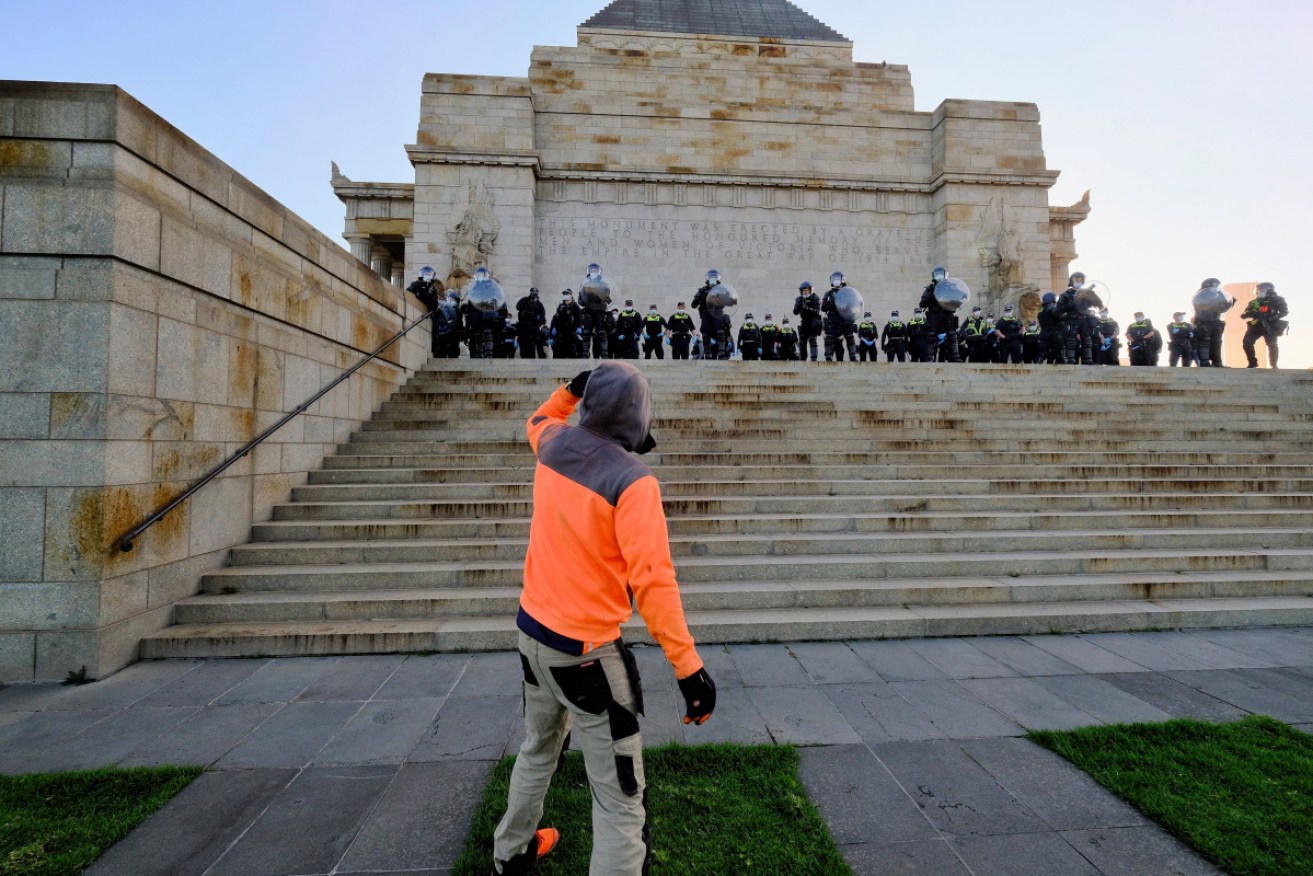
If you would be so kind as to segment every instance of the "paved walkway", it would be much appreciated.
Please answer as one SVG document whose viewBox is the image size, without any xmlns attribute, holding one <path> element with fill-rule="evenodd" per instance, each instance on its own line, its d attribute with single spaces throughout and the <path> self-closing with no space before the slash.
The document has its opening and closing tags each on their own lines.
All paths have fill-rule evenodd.
<svg viewBox="0 0 1313 876">
<path fill-rule="evenodd" d="M 646 691 L 645 742 L 787 742 L 802 745 L 802 779 L 856 874 L 1095 876 L 1099 874 L 1211 874 L 1217 871 L 1060 759 L 1019 738 L 1028 729 L 1190 717 L 1221 721 L 1261 712 L 1313 732 L 1313 628 L 1271 630 L 718 646 L 701 648 L 720 690 L 718 710 L 704 727 L 683 728 L 670 671 L 655 648 L 639 648 Z M 516 654 L 495 654 L 147 662 L 86 687 L 18 686 L 0 690 L 0 772 L 78 769 L 110 764 L 206 764 L 211 769 L 87 871 L 94 876 L 261 876 L 265 874 L 446 874 L 457 856 L 492 763 L 519 745 L 520 668 Z"/>
</svg>

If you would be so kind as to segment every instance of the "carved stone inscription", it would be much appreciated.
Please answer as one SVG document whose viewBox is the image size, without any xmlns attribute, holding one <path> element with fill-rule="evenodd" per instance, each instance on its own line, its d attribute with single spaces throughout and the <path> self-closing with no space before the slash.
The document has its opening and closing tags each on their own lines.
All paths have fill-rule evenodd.
<svg viewBox="0 0 1313 876">
<path fill-rule="evenodd" d="M 577 218 L 541 218 L 536 222 L 539 257 L 587 261 L 650 262 L 654 265 L 685 259 L 722 266 L 785 267 L 790 265 L 843 266 L 845 270 L 862 266 L 931 267 L 934 235 L 927 229 L 861 226 L 857 225 L 713 221 L 673 219 Z"/>
</svg>

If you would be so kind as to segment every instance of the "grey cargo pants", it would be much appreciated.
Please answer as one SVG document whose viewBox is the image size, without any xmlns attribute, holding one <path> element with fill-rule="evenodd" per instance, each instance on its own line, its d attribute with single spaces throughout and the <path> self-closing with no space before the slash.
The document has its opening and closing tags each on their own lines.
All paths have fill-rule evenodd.
<svg viewBox="0 0 1313 876">
<path fill-rule="evenodd" d="M 539 826 L 543 805 L 566 735 L 572 732 L 582 752 L 592 793 L 593 848 L 589 876 L 639 876 L 646 871 L 650 837 L 646 821 L 642 742 L 635 710 L 635 697 L 618 643 L 609 643 L 581 656 L 569 655 L 549 647 L 521 632 L 518 641 L 523 667 L 526 735 L 511 775 L 507 812 L 494 833 L 494 856 L 499 865 L 525 851 Z"/>
</svg>

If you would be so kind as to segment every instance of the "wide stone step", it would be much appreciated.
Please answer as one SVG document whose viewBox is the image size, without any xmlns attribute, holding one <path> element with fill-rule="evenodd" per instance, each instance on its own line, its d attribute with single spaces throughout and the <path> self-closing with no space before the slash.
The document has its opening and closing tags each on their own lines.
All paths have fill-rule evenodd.
<svg viewBox="0 0 1313 876">
<path fill-rule="evenodd" d="M 740 481 L 680 480 L 662 478 L 662 496 L 671 499 L 711 496 L 729 497 L 742 496 L 864 496 L 1021 495 L 1054 493 L 1073 483 L 1065 479 L 950 479 L 764 480 Z M 413 501 L 464 499 L 504 499 L 533 498 L 533 485 L 527 472 L 521 481 L 494 483 L 448 483 L 311 485 L 292 489 L 293 502 Z M 1163 478 L 1084 479 L 1079 480 L 1080 491 L 1089 494 L 1154 494 L 1180 492 L 1229 493 L 1313 493 L 1313 480 L 1294 478 L 1249 479 Z"/>
<path fill-rule="evenodd" d="M 1313 573 L 1257 572 L 1237 576 L 1231 573 L 1122 574 L 960 579 L 874 579 L 688 583 L 681 585 L 681 599 L 686 611 L 849 607 L 1093 601 L 1148 599 L 1294 597 L 1313 596 Z M 184 624 L 431 619 L 458 617 L 505 617 L 518 611 L 520 587 L 423 588 L 362 592 L 261 592 L 194 596 L 177 604 L 175 622 Z"/>
<path fill-rule="evenodd" d="M 662 482 L 700 479 L 708 483 L 769 480 L 815 480 L 820 476 L 841 480 L 929 479 L 976 480 L 1019 480 L 1027 477 L 1045 480 L 1080 481 L 1087 479 L 1106 480 L 1114 478 L 1193 480 L 1243 479 L 1267 484 L 1270 480 L 1313 479 L 1313 465 L 996 465 L 988 464 L 920 465 L 874 464 L 793 465 L 789 464 L 691 465 L 660 464 L 651 466 Z M 537 459 L 519 456 L 511 463 L 484 467 L 471 465 L 347 469 L 338 468 L 309 472 L 309 485 L 480 484 L 511 480 L 511 474 L 532 479 Z"/>
<path fill-rule="evenodd" d="M 688 556 L 678 562 L 678 577 L 685 582 L 744 582 L 805 580 L 813 578 L 975 577 L 1026 575 L 1095 574 L 1110 572 L 1229 571 L 1272 571 L 1313 570 L 1313 554 L 1305 549 L 1203 549 L 1059 550 L 1047 550 L 939 553 L 803 554 L 784 556 Z M 461 562 L 352 563 L 319 565 L 229 567 L 208 573 L 201 579 L 203 592 L 216 593 L 258 590 L 312 590 L 393 589 L 414 587 L 513 586 L 522 581 L 522 559 Z"/>
<path fill-rule="evenodd" d="M 1261 527 L 1296 529 L 1309 525 L 1307 510 L 1242 510 L 1202 509 L 1195 511 L 1080 511 L 1045 513 L 1022 512 L 925 512 L 914 514 L 747 514 L 728 517 L 685 516 L 668 519 L 670 537 L 720 535 L 775 535 L 783 533 L 950 533 L 1034 530 L 1061 540 L 1069 530 L 1118 531 L 1133 529 Z M 254 542 L 268 542 L 364 539 L 395 540 L 418 539 L 528 539 L 530 517 L 502 518 L 270 521 L 253 526 Z"/>
<path fill-rule="evenodd" d="M 1087 550 L 1143 548 L 1313 548 L 1313 529 L 1234 528 L 1174 529 L 1070 530 L 1059 535 L 1041 530 L 998 530 L 985 533 L 811 533 L 756 535 L 695 535 L 671 536 L 671 555 L 677 559 L 692 556 L 787 556 L 815 554 L 905 552 L 984 552 L 1046 549 L 1077 544 Z M 524 559 L 528 538 L 495 538 L 307 541 L 252 543 L 231 550 L 231 567 L 310 564 L 315 565 L 372 563 L 463 562 Z"/>
<path fill-rule="evenodd" d="M 808 514 L 907 513 L 931 511 L 998 511 L 1163 510 L 1230 509 L 1236 510 L 1313 508 L 1313 494 L 1151 493 L 1133 495 L 1068 493 L 1064 494 L 969 494 L 945 496 L 748 496 L 725 498 L 664 497 L 663 504 L 667 515 L 734 516 L 745 514 Z M 460 499 L 419 502 L 365 501 L 313 503 L 301 502 L 278 505 L 273 508 L 273 520 L 385 519 L 390 518 L 445 518 L 531 516 L 530 499 Z"/>
<path fill-rule="evenodd" d="M 752 641 L 821 641 L 969 635 L 1023 635 L 1120 630 L 1188 629 L 1313 623 L 1313 597 L 1192 599 L 1035 603 L 984 603 L 971 605 L 788 609 L 688 612 L 689 628 L 701 644 Z M 146 638 L 140 644 L 143 658 L 185 658 L 335 654 L 401 653 L 421 651 L 514 650 L 517 636 L 513 615 L 497 618 L 451 618 L 435 620 L 328 621 L 176 625 Z M 637 617 L 623 628 L 627 642 L 652 643 Z"/>
</svg>

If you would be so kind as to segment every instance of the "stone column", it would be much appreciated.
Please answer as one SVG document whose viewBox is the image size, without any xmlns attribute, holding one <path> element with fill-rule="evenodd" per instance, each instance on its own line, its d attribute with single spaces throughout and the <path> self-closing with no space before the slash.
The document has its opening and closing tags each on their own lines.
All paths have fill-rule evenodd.
<svg viewBox="0 0 1313 876">
<path fill-rule="evenodd" d="M 390 277 L 392 270 L 392 265 L 391 258 L 384 252 L 375 251 L 369 263 L 373 271 L 381 277 Z"/>
<path fill-rule="evenodd" d="M 405 288 L 404 265 L 401 263 L 393 263 L 391 271 L 391 280 L 392 284 L 400 288 Z"/>
<path fill-rule="evenodd" d="M 348 237 L 352 254 L 356 258 L 360 261 L 366 264 L 370 264 L 373 247 L 370 238 L 366 235 L 353 235 Z"/>
</svg>

